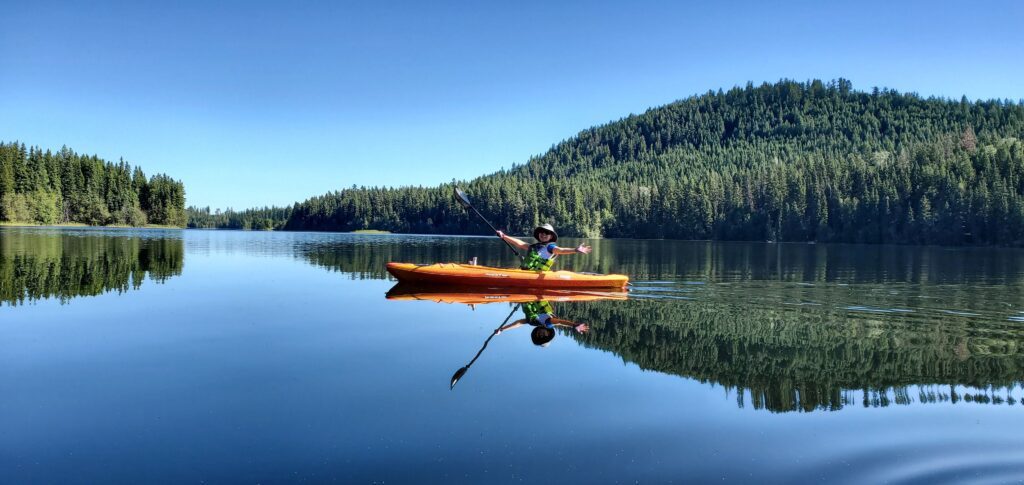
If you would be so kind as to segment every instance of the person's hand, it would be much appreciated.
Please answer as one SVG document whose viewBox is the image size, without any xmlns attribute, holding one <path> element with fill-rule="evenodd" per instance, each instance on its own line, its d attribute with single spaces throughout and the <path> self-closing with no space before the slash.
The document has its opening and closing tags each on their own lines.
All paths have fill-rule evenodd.
<svg viewBox="0 0 1024 485">
<path fill-rule="evenodd" d="M 582 324 L 578 324 L 573 328 L 579 333 L 585 333 L 589 330 L 589 326 L 587 324 L 581 323 Z"/>
<path fill-rule="evenodd" d="M 498 237 L 504 239 L 505 235 L 504 231 L 498 230 L 497 229 L 496 233 Z"/>
<path fill-rule="evenodd" d="M 592 250 L 591 247 L 585 244 L 581 244 L 576 248 L 576 252 L 585 254 L 589 254 Z"/>
</svg>

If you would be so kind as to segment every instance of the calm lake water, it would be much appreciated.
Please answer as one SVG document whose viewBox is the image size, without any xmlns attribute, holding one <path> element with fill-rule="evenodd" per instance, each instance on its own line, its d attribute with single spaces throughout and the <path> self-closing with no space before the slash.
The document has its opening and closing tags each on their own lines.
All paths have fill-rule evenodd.
<svg viewBox="0 0 1024 485">
<path fill-rule="evenodd" d="M 514 265 L 514 255 L 495 238 L 193 231 L 2 228 L 0 237 L 0 481 L 7 483 L 283 482 L 683 482 L 1002 483 L 1024 480 L 1024 250 L 615 240 L 593 241 L 594 255 L 564 257 L 559 267 L 585 271 L 629 273 L 634 281 L 627 300 L 551 301 L 556 316 L 590 326 L 584 335 L 562 328 L 546 348 L 532 344 L 529 326 L 498 334 L 453 390 L 448 389 L 453 372 L 467 364 L 505 317 L 522 318 L 522 309 L 506 301 L 473 305 L 384 298 L 395 282 L 384 271 L 386 261 L 465 261 L 475 256 L 491 265 Z"/>
</svg>

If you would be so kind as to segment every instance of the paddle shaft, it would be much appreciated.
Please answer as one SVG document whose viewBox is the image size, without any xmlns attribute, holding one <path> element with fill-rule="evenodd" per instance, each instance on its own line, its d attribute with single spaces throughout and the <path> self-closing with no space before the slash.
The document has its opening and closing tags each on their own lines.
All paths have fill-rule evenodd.
<svg viewBox="0 0 1024 485">
<path fill-rule="evenodd" d="M 456 190 L 456 198 L 464 205 L 469 208 L 497 234 L 498 231 L 495 226 L 488 221 L 469 201 L 467 197 L 463 195 L 457 187 Z M 502 237 L 502 241 L 506 243 L 519 259 L 523 260 L 523 256 L 517 251 L 516 247 Z"/>
<path fill-rule="evenodd" d="M 477 215 L 496 233 L 499 231 L 485 218 L 483 216 L 475 207 L 470 206 Z M 518 258 L 522 259 L 522 257 L 516 249 L 514 245 L 513 245 L 508 241 L 503 238 L 502 237 L 502 241 L 506 243 Z"/>
<path fill-rule="evenodd" d="M 508 321 L 512 316 L 518 309 L 519 305 L 513 307 L 512 311 L 501 324 L 492 333 L 486 340 L 481 348 L 471 361 L 466 365 L 467 369 L 474 363 L 486 348 L 489 342 L 497 333 Z"/>
</svg>

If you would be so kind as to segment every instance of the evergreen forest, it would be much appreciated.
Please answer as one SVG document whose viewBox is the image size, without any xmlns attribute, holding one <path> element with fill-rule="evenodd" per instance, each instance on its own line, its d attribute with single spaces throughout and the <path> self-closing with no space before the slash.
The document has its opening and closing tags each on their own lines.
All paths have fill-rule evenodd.
<svg viewBox="0 0 1024 485">
<path fill-rule="evenodd" d="M 184 227 L 187 222 L 185 207 L 185 192 L 183 183 L 163 174 L 158 174 L 147 178 L 140 167 L 133 167 L 123 160 L 116 163 L 108 162 L 95 156 L 80 155 L 65 146 L 56 153 L 36 147 L 27 148 L 23 143 L 0 143 L 0 221 L 19 223 L 47 224 L 80 223 L 91 225 L 118 225 L 141 226 L 149 224 Z"/>
<path fill-rule="evenodd" d="M 562 235 L 588 237 L 933 244 L 1022 245 L 1024 240 L 1024 105 L 1021 101 L 928 98 L 887 89 L 856 91 L 848 80 L 783 81 L 708 92 L 583 131 L 520 165 L 458 184 L 469 193 L 478 209 L 498 226 L 516 234 L 528 234 L 537 223 L 551 222 Z M 339 231 L 370 229 L 401 233 L 486 234 L 490 231 L 452 199 L 453 182 L 435 187 L 352 187 L 308 199 L 289 207 L 212 213 L 207 209 L 189 208 L 189 227 Z"/>
</svg>

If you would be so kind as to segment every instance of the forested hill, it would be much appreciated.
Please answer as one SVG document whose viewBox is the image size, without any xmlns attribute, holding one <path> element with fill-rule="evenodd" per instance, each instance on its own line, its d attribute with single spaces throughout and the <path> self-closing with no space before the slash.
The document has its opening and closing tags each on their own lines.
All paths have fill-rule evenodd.
<svg viewBox="0 0 1024 485">
<path fill-rule="evenodd" d="M 657 238 L 965 244 L 1023 244 L 1024 232 L 1024 102 L 934 99 L 887 90 L 857 92 L 843 79 L 827 83 L 785 81 L 703 94 L 584 131 L 524 164 L 462 184 L 480 210 L 498 225 L 523 235 L 539 222 L 552 222 L 564 235 Z M 453 201 L 451 184 L 430 188 L 351 188 L 309 199 L 290 208 L 223 214 L 195 211 L 190 223 L 199 226 L 271 227 L 293 230 L 342 230 L 375 229 L 407 233 L 487 234 L 487 229 Z"/>
<path fill-rule="evenodd" d="M 83 223 L 91 225 L 118 224 L 136 226 L 151 224 L 184 227 L 187 221 L 185 210 L 185 193 L 183 184 L 164 174 L 158 174 L 147 178 L 140 167 L 132 167 L 122 160 L 117 163 L 108 162 L 95 156 L 80 155 L 65 146 L 56 153 L 14 142 L 0 144 L 0 221 L 22 223 L 56 224 L 61 223 Z"/>
</svg>

